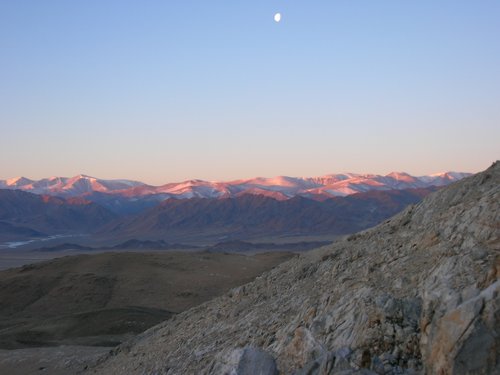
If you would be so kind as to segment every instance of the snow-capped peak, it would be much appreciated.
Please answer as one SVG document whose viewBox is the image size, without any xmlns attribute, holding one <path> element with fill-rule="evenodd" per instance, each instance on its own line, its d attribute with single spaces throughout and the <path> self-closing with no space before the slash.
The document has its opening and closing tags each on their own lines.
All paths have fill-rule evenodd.
<svg viewBox="0 0 500 375">
<path fill-rule="evenodd" d="M 385 175 L 349 173 L 331 174 L 318 177 L 298 177 L 280 176 L 269 178 L 263 177 L 225 182 L 207 181 L 196 179 L 159 186 L 150 186 L 138 181 L 126 180 L 109 180 L 101 179 L 82 174 L 70 178 L 60 177 L 53 177 L 36 181 L 21 177 L 0 182 L 0 187 L 12 189 L 20 189 L 40 194 L 67 196 L 79 196 L 97 192 L 133 197 L 157 195 L 162 197 L 189 198 L 195 197 L 208 198 L 235 197 L 245 193 L 254 194 L 259 194 L 282 198 L 298 196 L 323 198 L 346 195 L 373 190 L 383 190 L 417 188 L 433 186 L 442 186 L 468 176 L 468 173 L 448 172 L 416 177 L 404 172 L 393 172 Z"/>
<path fill-rule="evenodd" d="M 34 181 L 29 179 L 25 177 L 16 177 L 14 178 L 8 179 L 6 180 L 6 184 L 7 186 L 18 187 L 30 184 L 34 182 Z"/>
</svg>

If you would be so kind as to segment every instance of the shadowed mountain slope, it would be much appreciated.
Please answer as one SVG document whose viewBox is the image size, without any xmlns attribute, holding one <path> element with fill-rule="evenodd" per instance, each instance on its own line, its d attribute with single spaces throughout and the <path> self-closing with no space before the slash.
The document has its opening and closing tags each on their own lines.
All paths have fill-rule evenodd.
<svg viewBox="0 0 500 375">
<path fill-rule="evenodd" d="M 490 169 L 430 195 L 421 203 L 406 210 L 375 228 L 350 236 L 327 247 L 318 249 L 286 262 L 248 284 L 233 290 L 223 296 L 180 314 L 119 347 L 99 364 L 85 372 L 95 374 L 144 374 L 278 374 L 352 374 L 366 373 L 485 374 L 499 373 L 500 249 L 500 163 L 496 162 Z"/>
<path fill-rule="evenodd" d="M 171 242 L 204 243 L 214 243 L 226 240 L 260 238 L 268 236 L 300 236 L 333 235 L 352 233 L 375 225 L 398 212 L 409 204 L 417 203 L 437 187 L 402 190 L 372 191 L 319 201 L 299 196 L 290 199 L 279 200 L 263 195 L 245 194 L 234 198 L 212 199 L 199 198 L 185 199 L 169 199 L 161 203 L 157 201 L 137 201 L 137 207 L 131 211 L 144 209 L 144 204 L 154 206 L 139 214 L 125 215 L 131 207 L 121 201 L 119 196 L 113 201 L 117 204 L 109 209 L 83 198 L 66 198 L 38 195 L 16 190 L 0 190 L 0 241 L 19 241 L 38 238 L 56 234 L 93 234 L 80 240 L 80 245 L 93 246 L 95 240 L 101 238 L 105 240 L 106 245 L 132 239 L 147 240 L 167 240 Z"/>
<path fill-rule="evenodd" d="M 94 230 L 116 218 L 111 212 L 98 205 L 80 198 L 65 199 L 54 197 L 37 195 L 21 191 L 0 189 L 0 230 L 8 234 L 14 233 L 38 236 L 40 231 L 49 234 L 73 231 L 81 233 Z"/>
<path fill-rule="evenodd" d="M 218 199 L 195 198 L 187 200 L 167 200 L 160 205 L 137 216 L 120 220 L 107 227 L 103 232 L 121 237 L 136 238 L 191 238 L 202 233 L 216 237 L 227 236 L 234 238 L 246 238 L 251 236 L 317 234 L 341 234 L 352 233 L 372 226 L 400 211 L 409 204 L 416 203 L 436 188 L 421 189 L 374 191 L 326 200 L 321 202 L 301 197 L 296 197 L 286 200 L 279 200 L 259 195 L 244 195 L 236 198 Z"/>
</svg>

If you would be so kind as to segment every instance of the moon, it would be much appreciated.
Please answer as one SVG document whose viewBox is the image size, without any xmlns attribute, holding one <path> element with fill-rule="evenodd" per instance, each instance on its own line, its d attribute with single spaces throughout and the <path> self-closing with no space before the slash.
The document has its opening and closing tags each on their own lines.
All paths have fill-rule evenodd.
<svg viewBox="0 0 500 375">
<path fill-rule="evenodd" d="M 279 23 L 281 20 L 281 13 L 276 13 L 274 16 L 274 18 L 275 22 Z"/>
</svg>

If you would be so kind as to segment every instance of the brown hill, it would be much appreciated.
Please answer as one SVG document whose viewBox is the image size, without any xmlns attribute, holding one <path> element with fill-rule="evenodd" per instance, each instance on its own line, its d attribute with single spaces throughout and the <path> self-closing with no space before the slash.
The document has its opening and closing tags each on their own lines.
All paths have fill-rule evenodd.
<svg viewBox="0 0 500 375">
<path fill-rule="evenodd" d="M 252 256 L 200 253 L 107 253 L 66 257 L 0 272 L 0 348 L 12 348 L 66 344 L 99 345 L 113 345 L 159 322 L 221 294 L 230 288 L 248 282 L 263 272 L 290 258 L 290 253 L 263 254 Z"/>
</svg>

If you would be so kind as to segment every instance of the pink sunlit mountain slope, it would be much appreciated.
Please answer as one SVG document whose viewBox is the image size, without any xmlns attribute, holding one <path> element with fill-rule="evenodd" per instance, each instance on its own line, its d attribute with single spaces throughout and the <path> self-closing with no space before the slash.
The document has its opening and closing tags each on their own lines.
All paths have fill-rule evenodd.
<svg viewBox="0 0 500 375">
<path fill-rule="evenodd" d="M 370 227 L 398 212 L 409 204 L 417 203 L 426 195 L 443 186 L 465 177 L 467 173 L 449 173 L 417 177 L 404 173 L 392 173 L 384 175 L 344 173 L 310 178 L 287 177 L 257 178 L 224 182 L 193 180 L 156 186 L 128 180 L 104 180 L 82 175 L 70 178 L 56 177 L 36 181 L 21 177 L 0 182 L 0 226 L 4 239 L 38 238 L 43 235 L 80 234 L 91 236 L 80 241 L 92 241 L 96 238 L 108 241 L 135 239 L 160 239 L 179 242 L 195 239 L 201 241 L 217 241 L 221 238 L 230 239 L 256 238 L 262 235 L 272 236 L 339 235 Z"/>
<path fill-rule="evenodd" d="M 129 189 L 138 186 L 145 185 L 141 182 L 126 180 L 109 180 L 99 179 L 84 175 L 79 175 L 71 178 L 61 177 L 53 177 L 42 179 L 37 181 L 22 177 L 5 180 L 0 180 L 0 188 L 26 191 L 36 194 L 43 194 L 67 196 L 76 196 L 88 193 L 97 192 L 105 192 L 109 193 Z"/>
<path fill-rule="evenodd" d="M 465 173 L 449 172 L 425 176 L 412 176 L 406 173 L 398 173 L 394 172 L 387 175 L 363 174 L 348 173 L 327 175 L 319 177 L 292 177 L 282 176 L 271 178 L 260 177 L 251 179 L 225 182 L 194 180 L 190 180 L 178 183 L 171 183 L 159 186 L 151 186 L 138 181 L 122 180 L 107 180 L 81 175 L 70 178 L 60 177 L 53 177 L 35 181 L 22 177 L 0 181 L 0 188 L 7 189 L 21 190 L 37 194 L 44 194 L 56 196 L 71 197 L 100 193 L 115 195 L 129 198 L 149 196 L 158 196 L 158 201 L 170 198 L 184 199 L 195 198 L 224 198 L 240 196 L 244 194 L 263 195 L 283 200 L 297 196 L 301 196 L 315 199 L 325 199 L 337 196 L 345 196 L 357 193 L 375 190 L 399 190 L 415 188 L 424 188 L 432 186 L 443 186 L 461 179 L 471 174 Z"/>
</svg>

